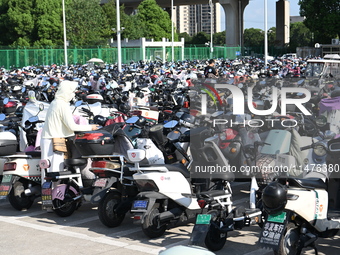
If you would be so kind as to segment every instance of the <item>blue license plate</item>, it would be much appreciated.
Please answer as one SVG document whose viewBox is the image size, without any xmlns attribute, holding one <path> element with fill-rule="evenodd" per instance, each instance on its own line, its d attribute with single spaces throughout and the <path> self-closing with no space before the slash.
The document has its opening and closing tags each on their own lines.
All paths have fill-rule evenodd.
<svg viewBox="0 0 340 255">
<path fill-rule="evenodd" d="M 134 200 L 133 208 L 136 209 L 146 209 L 148 204 L 148 200 L 136 200 L 135 202 Z"/>
</svg>

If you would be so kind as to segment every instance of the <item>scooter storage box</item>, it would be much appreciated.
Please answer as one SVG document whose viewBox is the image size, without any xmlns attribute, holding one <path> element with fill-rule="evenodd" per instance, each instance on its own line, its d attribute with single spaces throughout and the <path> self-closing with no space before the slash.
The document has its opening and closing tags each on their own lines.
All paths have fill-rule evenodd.
<svg viewBox="0 0 340 255">
<path fill-rule="evenodd" d="M 111 133 L 107 131 L 103 130 L 95 130 L 97 131 L 77 132 L 76 137 L 74 142 L 77 149 L 78 149 L 82 156 L 97 155 L 112 155 L 114 150 L 114 139 Z"/>
<path fill-rule="evenodd" d="M 16 136 L 10 132 L 0 132 L 0 156 L 11 155 L 15 154 L 17 150 L 18 146 L 18 142 Z"/>
<path fill-rule="evenodd" d="M 6 105 L 3 106 L 3 109 L 4 113 L 9 114 L 15 112 L 17 107 L 17 102 L 13 101 L 9 101 Z"/>
</svg>

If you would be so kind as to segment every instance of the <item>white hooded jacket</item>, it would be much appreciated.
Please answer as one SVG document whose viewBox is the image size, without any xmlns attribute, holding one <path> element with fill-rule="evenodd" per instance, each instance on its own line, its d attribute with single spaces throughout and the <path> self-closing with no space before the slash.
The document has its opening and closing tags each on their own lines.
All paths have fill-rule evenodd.
<svg viewBox="0 0 340 255">
<path fill-rule="evenodd" d="M 73 118 L 69 103 L 75 95 L 74 93 L 78 84 L 76 82 L 68 81 L 64 81 L 60 83 L 60 84 L 56 93 L 55 98 L 51 103 L 49 108 L 46 114 L 46 118 L 42 132 L 42 138 L 62 138 L 69 137 L 74 135 L 74 131 L 92 131 L 92 125 L 80 125 L 76 124 Z"/>
</svg>

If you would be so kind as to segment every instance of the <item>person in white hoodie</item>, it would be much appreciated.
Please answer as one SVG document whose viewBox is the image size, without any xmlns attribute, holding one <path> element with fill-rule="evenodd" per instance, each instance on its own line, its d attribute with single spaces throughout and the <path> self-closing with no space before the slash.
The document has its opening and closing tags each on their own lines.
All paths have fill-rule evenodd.
<svg viewBox="0 0 340 255">
<path fill-rule="evenodd" d="M 65 138 L 70 137 L 74 135 L 74 131 L 89 131 L 98 129 L 98 125 L 80 125 L 76 124 L 73 118 L 72 112 L 70 108 L 70 102 L 75 95 L 75 91 L 77 87 L 78 83 L 71 81 L 62 81 L 59 86 L 54 99 L 51 103 L 47 112 L 45 121 L 42 132 L 41 147 L 41 158 L 50 160 L 50 167 L 46 170 L 49 172 L 58 172 L 64 170 L 64 154 L 59 152 L 53 152 L 53 147 L 52 138 Z M 45 174 L 42 170 L 42 181 L 43 183 Z"/>
</svg>

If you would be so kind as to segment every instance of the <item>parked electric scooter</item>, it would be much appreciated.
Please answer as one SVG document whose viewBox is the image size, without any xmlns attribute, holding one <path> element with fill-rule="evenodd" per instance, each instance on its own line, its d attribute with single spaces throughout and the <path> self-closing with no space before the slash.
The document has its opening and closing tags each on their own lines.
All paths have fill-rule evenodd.
<svg viewBox="0 0 340 255">
<path fill-rule="evenodd" d="M 79 132 L 78 133 L 75 139 L 69 138 L 67 144 L 67 152 L 69 157 L 64 160 L 65 170 L 60 172 L 47 172 L 47 169 L 51 166 L 49 160 L 41 159 L 39 163 L 41 170 L 44 171 L 45 180 L 42 185 L 42 207 L 46 210 L 52 210 L 61 217 L 66 217 L 72 215 L 76 209 L 78 209 L 84 199 L 85 200 L 90 201 L 95 194 L 101 191 L 103 187 L 99 186 L 92 186 L 96 178 L 87 168 L 88 164 L 88 158 L 81 158 L 81 153 L 77 150 L 85 150 L 84 143 L 78 148 L 75 144 L 75 140 L 79 137 L 83 140 L 92 142 L 97 149 L 101 146 L 103 148 L 102 153 L 107 150 L 108 154 L 113 148 L 113 138 L 110 132 L 103 130 L 95 130 L 97 131 Z M 94 117 L 90 107 L 89 109 L 83 109 L 87 115 L 87 117 Z M 80 106 L 82 102 L 78 101 L 75 105 L 75 109 Z M 93 147 L 87 144 L 89 148 L 88 150 L 92 152 Z"/>
<path fill-rule="evenodd" d="M 269 184 L 263 191 L 262 197 L 264 208 L 269 214 L 262 231 L 260 235 L 259 243 L 265 247 L 272 248 L 276 254 L 284 255 L 301 254 L 302 250 L 307 247 L 312 247 L 317 255 L 317 250 L 315 242 L 319 237 L 324 238 L 334 237 L 338 232 L 340 228 L 340 206 L 338 193 L 340 189 L 339 182 L 339 158 L 340 138 L 329 140 L 327 147 L 322 149 L 327 151 L 326 167 L 322 164 L 316 165 L 305 175 L 303 179 L 292 177 L 283 177 Z M 319 150 L 320 143 L 316 143 L 311 146 L 315 150 Z"/>
<path fill-rule="evenodd" d="M 139 187 L 140 193 L 131 210 L 134 215 L 135 223 L 142 225 L 142 230 L 148 237 L 153 238 L 163 235 L 166 229 L 181 223 L 186 223 L 196 218 L 197 213 L 202 213 L 202 207 L 197 204 L 197 196 L 205 197 L 209 199 L 218 201 L 221 206 L 228 208 L 228 212 L 232 211 L 231 193 L 230 183 L 234 178 L 234 172 L 226 170 L 214 175 L 208 174 L 203 177 L 203 181 L 198 180 L 200 175 L 192 175 L 192 179 L 187 168 L 171 165 L 153 166 L 140 166 L 139 162 L 144 158 L 145 154 L 144 150 L 130 150 L 128 153 L 129 159 L 135 163 L 135 167 L 130 169 L 138 172 L 132 176 Z M 228 161 L 223 155 L 217 145 L 218 136 L 210 137 L 211 133 L 204 127 L 192 131 L 201 137 L 207 136 L 201 148 L 196 147 L 192 154 L 194 160 L 195 166 L 191 168 L 191 172 L 198 169 L 196 167 L 213 166 L 217 166 L 225 168 L 229 166 Z M 226 235 L 221 230 L 221 242 L 224 246 Z M 210 184 L 205 181 L 209 179 L 215 184 L 210 187 Z M 230 225 L 225 225 L 225 230 L 229 229 Z M 259 216 L 262 212 L 257 212 L 255 216 Z"/>
<path fill-rule="evenodd" d="M 28 209 L 31 207 L 35 199 L 40 195 L 41 183 L 41 171 L 39 167 L 39 163 L 41 155 L 40 151 L 36 150 L 21 152 L 12 155 L 6 156 L 7 160 L 4 164 L 3 171 L 4 173 L 3 180 L 0 186 L 1 195 L 0 200 L 8 198 L 11 205 L 17 210 Z M 36 125 L 43 120 L 39 120 L 38 114 L 44 110 L 43 104 L 40 104 L 38 113 L 34 116 L 30 117 L 25 123 L 25 127 L 21 127 L 26 133 L 28 145 L 34 147 L 37 134 Z"/>
<path fill-rule="evenodd" d="M 247 209 L 242 206 L 233 208 L 233 204 L 231 199 L 232 193 L 229 181 L 221 179 L 215 183 L 216 189 L 213 187 L 208 191 L 204 191 L 197 194 L 197 201 L 202 210 L 202 214 L 197 214 L 196 222 L 192 232 L 189 244 L 190 245 L 206 247 L 212 251 L 216 251 L 220 250 L 224 247 L 227 237 L 227 233 L 236 229 L 241 229 L 245 226 L 249 226 L 255 224 L 261 224 L 262 219 L 261 216 L 262 212 L 257 208 L 255 208 L 255 187 L 257 186 L 255 176 L 252 176 L 250 190 L 250 203 Z M 253 145 L 249 144 L 245 145 L 238 139 L 233 139 L 229 140 L 225 140 L 222 142 L 235 143 L 239 143 L 241 151 L 247 163 L 247 166 L 251 167 L 256 156 L 258 148 L 263 143 L 259 142 L 255 142 Z M 226 187 L 229 191 L 230 196 L 227 201 L 223 200 L 223 197 L 220 196 L 220 192 L 221 187 Z M 207 213 L 203 213 L 204 208 L 208 209 Z"/>
<path fill-rule="evenodd" d="M 108 227 L 115 227 L 121 224 L 126 214 L 131 208 L 132 204 L 138 193 L 138 189 L 136 184 L 132 177 L 135 172 L 129 169 L 134 166 L 128 161 L 126 151 L 133 148 L 131 141 L 123 130 L 119 129 L 115 132 L 115 149 L 112 149 L 116 155 L 90 155 L 90 153 L 83 151 L 87 155 L 82 157 L 88 157 L 92 159 L 92 165 L 90 169 L 97 177 L 94 186 L 103 188 L 102 191 L 93 196 L 91 200 L 92 203 L 98 203 L 98 212 L 99 218 L 104 225 Z M 144 144 L 146 146 L 139 146 L 147 151 L 152 150 L 147 155 L 143 162 L 148 165 L 152 162 L 164 162 L 160 160 L 162 156 L 162 151 L 168 151 L 162 146 L 164 145 L 163 126 L 159 124 L 151 127 L 149 131 L 149 138 L 136 138 L 137 146 Z M 171 141 L 178 146 L 183 158 L 189 162 L 189 158 L 186 154 L 186 149 L 177 144 L 176 139 Z M 156 148 L 152 141 L 154 141 L 162 150 Z M 171 123 L 164 124 L 164 126 L 170 128 Z M 164 155 L 170 155 L 166 153 Z"/>
</svg>

